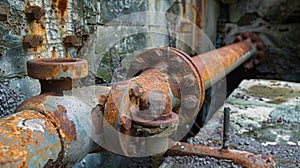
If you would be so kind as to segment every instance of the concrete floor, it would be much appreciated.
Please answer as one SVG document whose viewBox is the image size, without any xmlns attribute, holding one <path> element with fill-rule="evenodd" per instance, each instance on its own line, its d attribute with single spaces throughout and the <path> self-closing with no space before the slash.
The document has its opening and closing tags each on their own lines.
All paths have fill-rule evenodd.
<svg viewBox="0 0 300 168">
<path fill-rule="evenodd" d="M 258 155 L 266 154 L 272 156 L 276 164 L 276 167 L 300 167 L 300 83 L 295 83 L 282 81 L 268 80 L 244 80 L 239 86 L 228 98 L 226 102 L 213 117 L 200 131 L 196 136 L 189 139 L 188 142 L 194 144 L 200 144 L 218 147 L 222 147 L 222 127 L 223 107 L 231 107 L 231 125 L 230 148 L 252 152 Z M 195 156 L 191 157 L 167 157 L 160 167 L 166 168 L 181 167 L 241 167 L 227 160 L 219 160 L 207 157 L 201 158 Z"/>
</svg>

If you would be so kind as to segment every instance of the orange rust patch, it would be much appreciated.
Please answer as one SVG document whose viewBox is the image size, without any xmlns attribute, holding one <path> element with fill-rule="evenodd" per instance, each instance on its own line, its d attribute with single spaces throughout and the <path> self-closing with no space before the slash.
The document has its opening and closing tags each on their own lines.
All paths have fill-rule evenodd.
<svg viewBox="0 0 300 168">
<path fill-rule="evenodd" d="M 74 123 L 67 118 L 67 111 L 62 105 L 58 105 L 58 110 L 57 110 L 52 113 L 48 111 L 47 110 L 47 115 L 48 115 L 52 116 L 54 121 L 59 129 L 59 131 L 62 137 L 64 137 L 66 140 L 66 142 L 70 142 L 76 140 L 77 136 L 77 135 Z"/>
<path fill-rule="evenodd" d="M 52 0 L 53 4 L 53 6 L 57 8 L 60 13 L 61 20 L 62 19 L 65 17 L 68 5 L 68 0 Z"/>
<path fill-rule="evenodd" d="M 31 110 L 25 110 L 16 114 L 1 119 L 0 124 L 0 136 L 4 136 L 0 141 L 0 165 L 4 167 L 28 167 L 30 162 L 34 156 L 39 155 L 47 155 L 48 150 L 45 151 L 46 148 L 41 148 L 42 144 L 47 141 L 45 133 L 49 136 L 58 138 L 57 128 L 51 123 L 49 119 L 45 116 L 35 111 Z M 52 150 L 57 148 L 61 150 L 61 144 L 59 140 L 58 143 L 48 144 L 47 149 Z M 35 127 L 34 123 L 36 119 L 43 121 L 43 125 Z M 39 161 L 44 162 L 40 160 L 35 160 L 37 166 L 40 164 Z M 32 122 L 29 127 L 26 122 Z M 33 129 L 41 129 L 41 131 L 31 130 Z M 50 152 L 49 155 L 50 158 Z"/>
<path fill-rule="evenodd" d="M 51 52 L 52 56 L 51 58 L 56 58 L 56 50 L 54 46 Z"/>
</svg>

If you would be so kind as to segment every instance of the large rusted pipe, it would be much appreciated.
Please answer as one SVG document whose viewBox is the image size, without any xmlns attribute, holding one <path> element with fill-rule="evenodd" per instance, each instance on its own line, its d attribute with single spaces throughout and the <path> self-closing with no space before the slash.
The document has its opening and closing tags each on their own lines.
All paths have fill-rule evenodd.
<svg viewBox="0 0 300 168">
<path fill-rule="evenodd" d="M 82 100 L 75 97 L 73 92 L 69 90 L 77 86 L 78 79 L 87 75 L 87 61 L 82 59 L 72 58 L 69 59 L 60 58 L 56 59 L 39 59 L 28 61 L 28 72 L 31 77 L 38 78 L 41 82 L 42 94 L 28 99 L 21 104 L 17 109 L 17 113 L 6 117 L 0 120 L 0 167 L 70 167 L 88 154 L 101 149 L 92 139 L 88 134 L 101 125 L 85 127 L 80 120 L 83 116 L 89 118 L 90 122 L 93 122 L 92 118 L 97 121 L 97 117 L 93 117 L 97 111 L 92 109 L 99 104 L 98 100 L 89 105 Z M 89 99 L 97 100 L 100 95 L 104 96 L 108 94 L 109 88 L 98 86 L 91 87 L 86 87 L 80 91 L 87 93 L 93 93 L 93 95 L 89 95 Z"/>
<path fill-rule="evenodd" d="M 2 149 L 0 149 L 0 161 L 1 165 L 9 167 L 14 166 L 18 167 L 27 166 L 54 166 L 59 165 L 70 166 L 81 159 L 95 148 L 93 141 L 86 131 L 90 129 L 95 129 L 93 131 L 101 133 L 101 119 L 97 118 L 92 109 L 87 108 L 83 110 L 79 105 L 84 106 L 87 104 L 81 100 L 76 100 L 74 105 L 70 105 L 70 99 L 74 100 L 74 96 L 62 96 L 64 90 L 70 89 L 70 82 L 62 88 L 59 88 L 59 83 L 55 86 L 58 92 L 51 92 L 50 83 L 56 80 L 65 80 L 85 76 L 87 68 L 80 60 L 76 60 L 70 61 L 75 64 L 80 63 L 80 66 L 75 66 L 71 63 L 64 64 L 64 61 L 56 60 L 54 64 L 51 63 L 52 60 L 43 60 L 41 64 L 47 64 L 39 75 L 45 74 L 51 71 L 56 73 L 50 73 L 41 79 L 46 81 L 47 87 L 42 87 L 44 92 L 42 95 L 29 99 L 18 108 L 18 113 L 0 120 L 0 131 L 1 135 L 0 144 Z M 147 112 L 148 106 L 152 103 L 162 104 L 151 99 L 153 95 L 158 95 L 167 100 L 162 111 L 162 116 L 153 115 L 160 120 L 137 120 L 133 123 L 150 129 L 155 133 L 160 133 L 161 128 L 157 121 L 163 122 L 166 129 L 174 125 L 178 119 L 175 112 L 191 113 L 192 118 L 198 111 L 202 104 L 204 97 L 204 90 L 212 84 L 220 79 L 219 74 L 226 74 L 250 57 L 255 51 L 248 42 L 240 42 L 218 50 L 220 57 L 215 57 L 214 51 L 192 58 L 177 49 L 169 48 L 163 48 L 153 49 L 143 53 L 157 65 L 151 70 L 144 70 L 144 65 L 140 62 L 147 62 L 146 59 L 137 58 L 133 65 L 134 72 L 132 72 L 133 77 L 143 69 L 142 73 L 128 83 L 138 85 L 130 87 L 126 90 L 119 90 L 123 87 L 119 87 L 127 81 L 119 83 L 113 86 L 108 99 L 108 92 L 104 93 L 105 105 L 104 116 L 109 124 L 118 125 L 124 133 L 129 132 L 134 129 L 131 124 L 131 119 L 120 115 L 119 110 L 113 97 L 121 97 L 120 101 L 124 107 L 128 107 L 132 107 L 132 103 L 128 106 L 124 106 L 126 101 L 136 102 L 139 107 L 134 109 L 143 107 Z M 89 123 L 93 123 L 92 128 L 87 127 L 78 121 L 81 115 L 88 116 Z M 182 107 L 181 111 L 176 111 L 176 101 L 172 101 L 177 97 L 182 103 Z M 139 90 L 140 83 L 146 91 L 144 99 Z M 120 91 L 129 92 L 128 100 L 125 100 Z M 157 86 L 155 91 L 153 92 L 150 87 L 155 81 Z M 30 71 L 39 71 L 34 61 L 30 66 L 36 67 Z M 99 88 L 94 90 L 100 92 L 104 89 Z M 162 85 L 165 89 L 161 91 L 159 89 Z M 184 87 L 189 89 L 178 89 L 178 87 Z M 114 116 L 110 121 L 109 114 Z M 177 67 L 179 62 L 183 67 Z M 168 118 L 170 122 L 164 122 Z M 12 157 L 8 160 L 7 156 Z M 221 63 L 223 66 L 217 66 Z M 184 72 L 179 70 L 183 68 Z M 16 154 L 15 151 L 21 151 Z M 97 106 L 96 102 L 93 107 Z M 139 113 L 136 109 L 134 112 Z M 163 64 L 159 63 L 161 60 Z M 47 150 L 52 152 L 45 152 Z"/>
</svg>

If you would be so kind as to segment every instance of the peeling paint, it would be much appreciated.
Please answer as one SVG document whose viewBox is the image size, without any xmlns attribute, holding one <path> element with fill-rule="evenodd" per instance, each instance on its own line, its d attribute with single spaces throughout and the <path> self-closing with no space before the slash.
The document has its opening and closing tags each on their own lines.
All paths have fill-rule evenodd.
<svg viewBox="0 0 300 168">
<path fill-rule="evenodd" d="M 23 129 L 28 129 L 32 131 L 32 132 L 35 131 L 39 131 L 44 133 L 45 123 L 46 122 L 41 119 L 32 119 L 26 120 L 26 119 L 22 121 L 21 120 L 18 124 L 17 122 L 17 126 Z"/>
</svg>

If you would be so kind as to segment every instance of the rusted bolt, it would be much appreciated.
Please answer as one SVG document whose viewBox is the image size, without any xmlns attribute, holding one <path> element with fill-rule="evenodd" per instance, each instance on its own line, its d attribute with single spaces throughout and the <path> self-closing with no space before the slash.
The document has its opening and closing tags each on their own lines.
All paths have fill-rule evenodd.
<svg viewBox="0 0 300 168">
<path fill-rule="evenodd" d="M 138 84 L 134 84 L 134 85 L 130 87 L 129 91 L 129 95 L 131 96 L 140 97 L 142 96 L 144 92 L 143 88 L 139 85 Z"/>
<path fill-rule="evenodd" d="M 169 68 L 176 70 L 179 70 L 182 65 L 180 65 L 184 62 L 183 61 L 180 57 L 173 57 L 175 58 L 171 58 L 169 62 Z"/>
<path fill-rule="evenodd" d="M 184 87 L 190 87 L 195 85 L 196 84 L 196 80 L 194 76 L 191 74 L 184 76 L 183 81 L 182 82 Z"/>
<path fill-rule="evenodd" d="M 41 17 L 45 15 L 45 11 L 42 7 L 38 6 L 31 6 L 25 9 L 26 18 L 29 20 L 40 20 Z"/>
<path fill-rule="evenodd" d="M 198 100 L 196 97 L 197 96 L 192 95 L 188 95 L 187 97 L 183 99 L 183 106 L 187 108 L 188 109 L 192 109 L 196 108 L 196 107 Z"/>
<path fill-rule="evenodd" d="M 6 6 L 0 5 L 0 21 L 6 21 L 7 19 L 8 11 L 8 7 Z"/>
<path fill-rule="evenodd" d="M 130 130 L 131 126 L 131 120 L 125 116 L 120 116 L 120 120 L 119 125 L 121 126 L 126 130 Z"/>
<path fill-rule="evenodd" d="M 24 47 L 29 48 L 35 48 L 39 46 L 43 41 L 43 36 L 39 35 L 28 35 L 23 38 L 23 43 Z"/>
<path fill-rule="evenodd" d="M 76 35 L 67 35 L 64 39 L 63 44 L 64 42 L 65 47 L 75 47 L 79 44 L 77 44 L 78 40 Z"/>
</svg>

